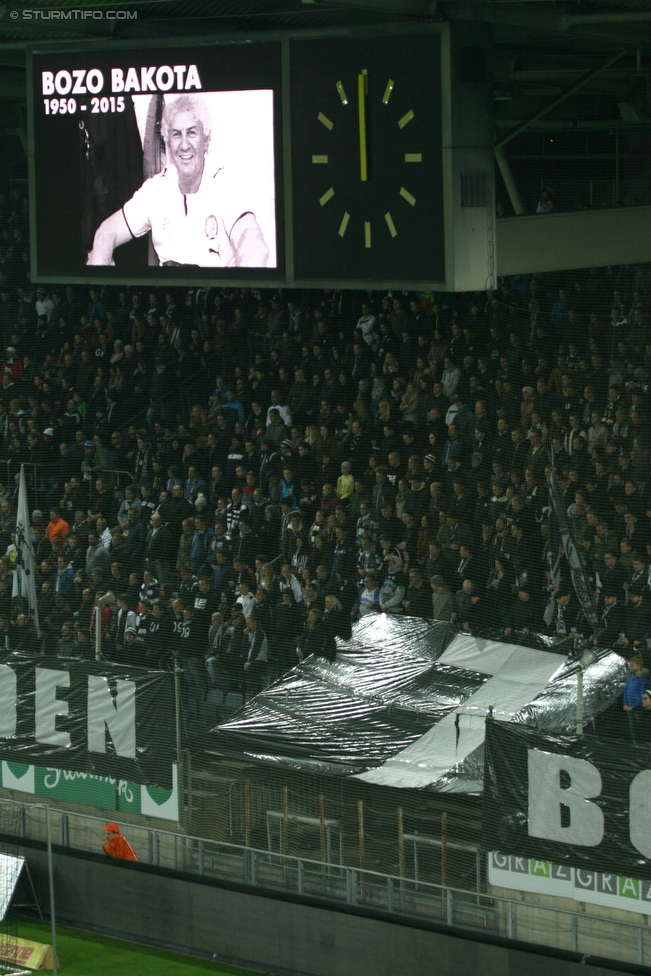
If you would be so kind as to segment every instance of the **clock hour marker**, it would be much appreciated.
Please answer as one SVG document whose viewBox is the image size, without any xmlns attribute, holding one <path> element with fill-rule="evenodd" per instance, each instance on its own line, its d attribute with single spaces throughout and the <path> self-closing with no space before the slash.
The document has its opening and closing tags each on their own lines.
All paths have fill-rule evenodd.
<svg viewBox="0 0 651 976">
<path fill-rule="evenodd" d="M 393 80 L 389 78 L 382 100 L 383 104 L 388 104 L 390 98 L 395 84 Z"/>
<path fill-rule="evenodd" d="M 359 132 L 360 154 L 360 180 L 365 183 L 368 179 L 367 156 L 366 127 L 365 98 L 368 92 L 368 75 L 367 70 L 363 70 L 358 76 L 358 112 Z"/>
<path fill-rule="evenodd" d="M 340 97 L 341 101 L 343 105 L 348 105 L 348 99 L 342 83 L 341 81 L 337 81 L 336 86 L 337 91 Z"/>
<path fill-rule="evenodd" d="M 422 153 L 405 153 L 405 163 L 422 163 Z"/>
<path fill-rule="evenodd" d="M 401 187 L 400 192 L 400 196 L 408 202 L 412 207 L 415 205 L 416 199 L 412 194 L 403 187 Z"/>
<path fill-rule="evenodd" d="M 335 192 L 333 187 L 330 187 L 319 199 L 320 206 L 323 206 L 334 196 Z"/>
<path fill-rule="evenodd" d="M 395 238 L 397 235 L 397 231 L 392 217 L 390 212 L 386 212 L 384 216 L 390 233 L 392 238 Z"/>
<path fill-rule="evenodd" d="M 326 116 L 321 112 L 318 113 L 318 119 L 328 130 L 332 130 L 334 123 Z"/>
<path fill-rule="evenodd" d="M 328 164 L 328 155 L 312 155 L 312 164 Z"/>
<path fill-rule="evenodd" d="M 347 227 L 350 219 L 350 214 L 347 212 L 345 212 L 342 218 L 340 226 L 338 232 L 339 236 L 343 238 L 346 232 Z"/>
<path fill-rule="evenodd" d="M 365 247 L 370 250 L 371 247 L 371 223 L 366 221 L 364 225 L 365 239 Z"/>
<path fill-rule="evenodd" d="M 399 128 L 404 128 L 414 117 L 414 112 L 410 109 L 398 122 Z"/>
</svg>

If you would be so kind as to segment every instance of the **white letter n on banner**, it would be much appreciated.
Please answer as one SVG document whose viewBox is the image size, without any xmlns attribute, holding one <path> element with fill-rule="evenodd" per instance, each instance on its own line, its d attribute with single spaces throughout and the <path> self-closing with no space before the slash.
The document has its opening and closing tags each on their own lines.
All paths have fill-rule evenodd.
<svg viewBox="0 0 651 976">
<path fill-rule="evenodd" d="M 602 787 L 601 774 L 593 764 L 585 760 L 528 749 L 528 835 L 563 843 L 585 846 L 596 846 L 602 842 L 604 831 L 604 818 L 601 809 L 590 799 L 600 795 Z M 569 778 L 569 784 L 566 789 L 561 786 L 561 772 Z M 569 815 L 567 823 L 563 824 L 562 807 L 566 807 Z"/>
<path fill-rule="evenodd" d="M 130 759 L 136 759 L 136 682 L 120 679 L 116 680 L 117 693 L 114 701 L 106 676 L 88 675 L 88 748 L 90 752 L 106 753 L 106 730 L 108 730 L 118 756 Z"/>
</svg>

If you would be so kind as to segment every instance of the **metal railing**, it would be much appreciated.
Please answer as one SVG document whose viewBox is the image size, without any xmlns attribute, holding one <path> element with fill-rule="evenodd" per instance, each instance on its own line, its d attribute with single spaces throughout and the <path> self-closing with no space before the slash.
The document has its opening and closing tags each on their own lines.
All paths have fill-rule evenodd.
<svg viewBox="0 0 651 976">
<path fill-rule="evenodd" d="M 581 953 L 585 957 L 599 957 L 640 965 L 651 965 L 651 933 L 647 926 L 602 915 L 559 908 L 519 898 L 506 898 L 478 888 L 472 891 L 371 870 L 250 847 L 188 835 L 150 825 L 116 820 L 124 829 L 140 861 L 151 866 L 236 882 L 273 892 L 290 892 L 299 896 L 316 897 L 336 905 L 358 906 L 413 919 L 441 922 L 462 931 L 480 932 L 518 941 Z M 99 854 L 106 818 L 49 807 L 53 841 L 62 847 Z M 20 839 L 46 841 L 45 805 L 0 798 L 0 832 Z"/>
<path fill-rule="evenodd" d="M 32 505 L 41 505 L 44 509 L 48 509 L 47 500 L 49 489 L 43 486 L 45 473 L 50 477 L 53 473 L 56 466 L 50 465 L 43 465 L 31 462 L 18 462 L 12 459 L 4 459 L 3 463 L 6 469 L 6 476 L 4 482 L 6 488 L 12 489 L 14 484 L 14 476 L 20 472 L 21 466 L 25 468 L 26 479 Z M 87 485 L 89 502 L 95 491 L 95 483 L 98 477 L 108 477 L 113 487 L 122 487 L 135 483 L 135 477 L 133 473 L 127 470 L 110 468 L 94 473 L 90 481 L 80 483 Z M 78 475 L 81 479 L 81 468 Z"/>
</svg>

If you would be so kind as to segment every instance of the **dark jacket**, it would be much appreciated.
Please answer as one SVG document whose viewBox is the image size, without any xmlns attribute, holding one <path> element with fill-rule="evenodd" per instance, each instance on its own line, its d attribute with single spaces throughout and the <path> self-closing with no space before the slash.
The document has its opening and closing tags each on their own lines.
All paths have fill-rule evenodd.
<svg viewBox="0 0 651 976">
<path fill-rule="evenodd" d="M 411 616 L 416 616 L 430 619 L 432 615 L 431 589 L 424 581 L 419 588 L 412 585 L 408 587 L 406 595 L 407 602 L 406 613 Z"/>
<path fill-rule="evenodd" d="M 165 526 L 161 526 L 155 534 L 152 528 L 147 534 L 144 548 L 146 564 L 152 564 L 158 562 L 164 562 L 169 560 L 171 549 L 171 536 L 169 531 Z"/>
<path fill-rule="evenodd" d="M 542 616 L 532 598 L 525 602 L 518 599 L 514 604 L 505 620 L 505 627 L 510 627 L 512 630 L 519 631 L 526 629 L 530 631 L 539 631 L 542 625 Z"/>
</svg>

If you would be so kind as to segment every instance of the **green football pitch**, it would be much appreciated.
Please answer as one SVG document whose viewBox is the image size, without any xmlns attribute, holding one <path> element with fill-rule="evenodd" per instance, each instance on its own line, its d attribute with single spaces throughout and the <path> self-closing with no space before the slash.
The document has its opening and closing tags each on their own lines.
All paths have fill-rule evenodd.
<svg viewBox="0 0 651 976">
<path fill-rule="evenodd" d="M 62 976 L 156 976 L 192 976 L 210 973 L 214 976 L 260 976 L 247 970 L 225 966 L 217 962 L 197 959 L 166 951 L 137 945 L 99 936 L 76 929 L 57 926 L 57 949 Z M 36 922 L 19 917 L 12 917 L 10 924 L 11 931 L 20 938 L 47 943 L 51 942 L 51 932 L 49 924 Z"/>
</svg>

